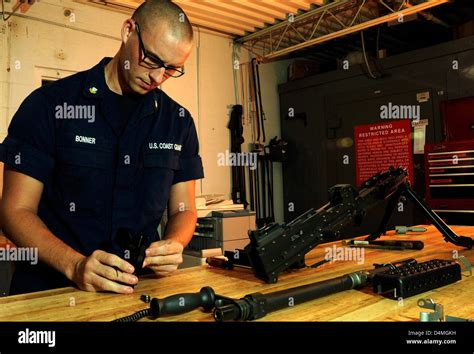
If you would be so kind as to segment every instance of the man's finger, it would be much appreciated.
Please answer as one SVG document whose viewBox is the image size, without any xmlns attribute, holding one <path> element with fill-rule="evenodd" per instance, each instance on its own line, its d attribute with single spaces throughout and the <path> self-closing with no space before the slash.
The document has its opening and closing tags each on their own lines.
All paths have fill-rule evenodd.
<svg viewBox="0 0 474 354">
<path fill-rule="evenodd" d="M 126 284 L 134 285 L 138 283 L 138 278 L 131 274 L 123 272 L 115 268 L 103 264 L 99 264 L 95 270 L 95 273 L 105 278 L 114 282 L 118 282 Z"/>
<path fill-rule="evenodd" d="M 97 252 L 96 255 L 96 259 L 103 264 L 109 266 L 115 267 L 122 271 L 126 273 L 131 273 L 130 274 L 134 272 L 134 269 L 132 265 L 126 261 L 122 259 L 116 255 L 112 254 L 103 251 L 101 252 Z"/>
<path fill-rule="evenodd" d="M 134 292 L 134 291 L 132 287 L 120 284 L 107 279 L 97 274 L 94 274 L 93 277 L 92 282 L 93 280 L 93 285 L 96 291 L 107 291 L 124 294 L 130 294 Z"/>
<path fill-rule="evenodd" d="M 181 264 L 183 260 L 182 258 L 182 254 L 180 253 L 178 254 L 174 254 L 162 256 L 145 257 L 145 266 L 166 265 L 177 265 Z"/>
<path fill-rule="evenodd" d="M 158 266 L 151 266 L 148 268 L 152 269 L 155 274 L 162 276 L 168 275 L 173 272 L 177 270 L 177 266 L 175 265 L 160 265 Z"/>
<path fill-rule="evenodd" d="M 179 243 L 175 242 L 163 241 L 159 241 L 151 244 L 149 248 L 146 251 L 146 256 L 162 256 L 176 254 L 181 254 L 183 250 L 183 246 Z"/>
</svg>

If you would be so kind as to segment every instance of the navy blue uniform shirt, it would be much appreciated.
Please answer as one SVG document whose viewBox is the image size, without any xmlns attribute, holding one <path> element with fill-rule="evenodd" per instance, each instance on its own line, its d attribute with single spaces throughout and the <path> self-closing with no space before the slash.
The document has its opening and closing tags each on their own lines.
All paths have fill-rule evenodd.
<svg viewBox="0 0 474 354">
<path fill-rule="evenodd" d="M 87 256 L 100 248 L 124 258 L 124 251 L 115 240 L 118 228 L 128 228 L 133 233 L 142 233 L 148 237 L 148 244 L 159 239 L 157 229 L 168 202 L 172 185 L 181 182 L 203 178 L 203 171 L 195 125 L 189 112 L 160 90 L 156 89 L 144 95 L 134 112 L 129 118 L 123 131 L 117 131 L 116 121 L 121 114 L 106 84 L 104 69 L 110 58 L 106 58 L 93 68 L 37 89 L 26 98 L 14 116 L 8 130 L 8 135 L 0 147 L 0 159 L 6 164 L 44 184 L 44 188 L 37 214 L 54 235 L 79 252 Z M 35 291 L 71 285 L 64 276 L 43 264 L 34 265 L 24 262 L 18 262 L 11 286 L 11 294 Z"/>
</svg>

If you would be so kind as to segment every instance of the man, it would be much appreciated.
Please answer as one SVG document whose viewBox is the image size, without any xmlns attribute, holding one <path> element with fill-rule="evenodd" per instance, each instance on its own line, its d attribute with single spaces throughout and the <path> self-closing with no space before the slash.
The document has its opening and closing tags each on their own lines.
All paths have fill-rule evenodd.
<svg viewBox="0 0 474 354">
<path fill-rule="evenodd" d="M 180 7 L 166 0 L 149 0 L 138 8 L 131 18 L 124 22 L 121 33 L 122 45 L 113 59 L 106 58 L 93 68 L 40 88 L 27 97 L 13 118 L 6 138 L 1 147 L 0 155 L 5 163 L 4 190 L 1 212 L 5 234 L 19 247 L 37 247 L 41 263 L 35 266 L 22 262 L 18 262 L 11 286 L 11 294 L 15 294 L 73 285 L 87 291 L 107 291 L 130 294 L 138 280 L 134 273 L 138 271 L 127 259 L 131 252 L 118 238 L 119 230 L 127 230 L 131 236 L 143 235 L 147 246 L 143 266 L 161 276 L 173 272 L 182 261 L 182 251 L 191 239 L 197 219 L 194 199 L 195 180 L 204 177 L 195 126 L 189 113 L 156 87 L 171 77 L 178 77 L 184 73 L 184 64 L 192 50 L 192 27 Z M 167 227 L 161 241 L 156 231 L 166 205 L 169 215 Z"/>
</svg>

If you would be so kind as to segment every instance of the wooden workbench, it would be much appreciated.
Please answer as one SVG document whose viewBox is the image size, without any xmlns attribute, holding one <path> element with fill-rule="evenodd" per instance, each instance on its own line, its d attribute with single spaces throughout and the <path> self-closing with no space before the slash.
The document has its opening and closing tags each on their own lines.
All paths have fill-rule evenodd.
<svg viewBox="0 0 474 354">
<path fill-rule="evenodd" d="M 428 226 L 428 232 L 406 236 L 394 236 L 392 231 L 381 239 L 414 240 L 425 241 L 425 248 L 420 251 L 365 250 L 365 263 L 359 264 L 355 261 L 340 261 L 325 264 L 318 268 L 293 270 L 280 276 L 277 284 L 266 284 L 255 278 L 250 269 L 238 268 L 231 270 L 216 269 L 203 266 L 180 270 L 166 278 L 143 278 L 136 287 L 134 295 L 83 292 L 73 288 L 66 288 L 0 298 L 0 321 L 110 321 L 148 307 L 138 299 L 142 293 L 161 298 L 174 294 L 188 292 L 196 292 L 205 286 L 210 286 L 219 294 L 230 297 L 240 298 L 249 293 L 258 292 L 266 293 L 324 280 L 362 269 L 373 269 L 373 263 L 385 263 L 408 258 L 416 258 L 419 262 L 434 259 L 452 259 L 454 254 L 467 257 L 474 264 L 474 250 L 468 250 L 446 243 L 438 231 L 432 226 Z M 401 302 L 389 299 L 373 293 L 371 289 L 352 290 L 315 300 L 269 314 L 261 320 L 266 321 L 418 321 L 421 309 L 417 305 L 417 299 L 431 297 L 435 302 L 443 304 L 447 315 L 474 319 L 474 305 L 472 301 L 474 290 L 474 281 L 472 277 L 464 276 L 459 282 L 406 299 Z M 212 315 L 198 309 L 186 314 L 158 319 L 162 321 L 213 321 Z M 323 259 L 327 248 L 334 245 L 341 246 L 340 242 L 320 245 L 308 254 L 306 259 L 308 265 Z M 452 227 L 459 235 L 474 236 L 474 227 Z"/>
</svg>

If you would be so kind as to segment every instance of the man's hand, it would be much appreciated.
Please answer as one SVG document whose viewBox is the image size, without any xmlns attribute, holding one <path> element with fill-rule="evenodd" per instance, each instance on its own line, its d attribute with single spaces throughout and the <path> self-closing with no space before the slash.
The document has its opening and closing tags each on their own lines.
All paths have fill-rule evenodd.
<svg viewBox="0 0 474 354">
<path fill-rule="evenodd" d="M 128 284 L 132 285 L 137 284 L 138 278 L 132 274 L 134 271 L 133 266 L 119 257 L 101 250 L 97 250 L 88 257 L 81 258 L 75 265 L 72 280 L 81 290 L 90 291 L 109 291 L 117 293 L 128 294 L 133 293 L 133 288 L 123 284 Z"/>
<path fill-rule="evenodd" d="M 163 276 L 168 275 L 176 270 L 183 260 L 182 254 L 183 250 L 183 245 L 180 243 L 171 239 L 153 242 L 146 251 L 146 257 L 144 261 L 144 267 L 147 267 L 153 270 L 156 275 Z"/>
<path fill-rule="evenodd" d="M 178 183 L 173 185 L 170 192 L 170 197 L 168 206 L 169 218 L 163 240 L 152 243 L 146 251 L 146 257 L 143 265 L 153 270 L 156 275 L 163 276 L 168 275 L 176 270 L 183 261 L 183 248 L 188 244 L 192 237 L 195 229 L 197 219 L 194 194 L 195 188 L 195 180 Z"/>
<path fill-rule="evenodd" d="M 101 251 L 96 251 L 91 256 L 86 257 L 69 246 L 53 234 L 37 215 L 39 202 L 43 192 L 43 183 L 6 165 L 5 170 L 2 202 L 0 206 L 0 216 L 2 220 L 5 233 L 17 246 L 38 248 L 40 260 L 63 274 L 77 285 L 80 289 L 90 291 L 109 291 L 128 294 L 134 291 L 128 284 L 132 285 L 137 283 L 137 278 L 132 274 L 134 270 L 131 265 L 117 256 Z"/>
</svg>

